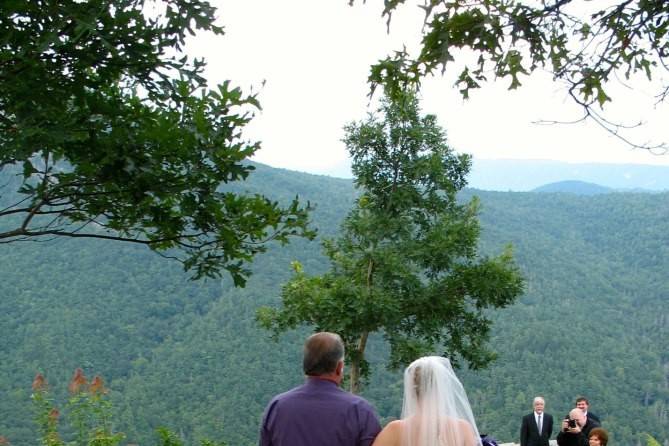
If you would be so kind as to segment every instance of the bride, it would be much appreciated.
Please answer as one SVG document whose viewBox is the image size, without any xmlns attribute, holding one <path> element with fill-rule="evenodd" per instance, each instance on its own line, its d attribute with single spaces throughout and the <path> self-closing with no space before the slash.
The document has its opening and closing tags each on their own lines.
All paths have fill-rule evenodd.
<svg viewBox="0 0 669 446">
<path fill-rule="evenodd" d="M 437 356 L 422 357 L 409 365 L 404 373 L 404 399 L 401 419 L 389 423 L 376 438 L 372 446 L 480 446 L 480 439 L 472 412 L 464 389 L 454 372 L 448 359 Z"/>
</svg>

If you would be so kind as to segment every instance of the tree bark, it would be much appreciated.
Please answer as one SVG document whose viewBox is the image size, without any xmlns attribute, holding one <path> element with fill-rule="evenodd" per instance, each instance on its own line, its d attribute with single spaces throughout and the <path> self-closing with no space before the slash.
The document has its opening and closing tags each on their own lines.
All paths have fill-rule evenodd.
<svg viewBox="0 0 669 446">
<path fill-rule="evenodd" d="M 364 357 L 364 353 L 366 346 L 367 340 L 370 332 L 364 332 L 359 339 L 356 358 L 351 362 L 351 368 L 349 376 L 350 378 L 350 392 L 354 394 L 358 394 L 360 390 L 360 362 Z"/>
</svg>

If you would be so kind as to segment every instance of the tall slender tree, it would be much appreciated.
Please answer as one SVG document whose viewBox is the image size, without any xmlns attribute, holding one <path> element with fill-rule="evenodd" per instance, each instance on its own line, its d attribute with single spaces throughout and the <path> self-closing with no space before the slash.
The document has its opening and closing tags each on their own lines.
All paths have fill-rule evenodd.
<svg viewBox="0 0 669 446">
<path fill-rule="evenodd" d="M 421 116 L 417 97 L 411 92 L 386 97 L 379 111 L 382 117 L 372 114 L 366 122 L 348 124 L 344 140 L 351 155 L 354 176 L 361 195 L 343 223 L 340 236 L 323 244 L 332 268 L 321 276 L 308 276 L 298 263 L 294 264 L 295 274 L 282 290 L 283 308 L 263 308 L 257 313 L 260 323 L 277 334 L 305 323 L 317 329 L 338 332 L 345 342 L 350 373 L 350 388 L 354 393 L 360 389 L 360 380 L 370 374 L 365 352 L 370 333 L 381 333 L 390 345 L 392 366 L 404 364 L 424 354 L 437 352 L 449 357 L 456 363 L 463 358 L 473 367 L 485 366 L 495 355 L 486 347 L 491 321 L 485 309 L 508 306 L 523 291 L 523 281 L 513 261 L 510 248 L 495 258 L 480 257 L 477 252 L 479 231 L 477 198 L 461 205 L 455 195 L 466 185 L 466 176 L 470 168 L 470 156 L 457 154 L 447 146 L 445 135 L 433 115 Z"/>
</svg>

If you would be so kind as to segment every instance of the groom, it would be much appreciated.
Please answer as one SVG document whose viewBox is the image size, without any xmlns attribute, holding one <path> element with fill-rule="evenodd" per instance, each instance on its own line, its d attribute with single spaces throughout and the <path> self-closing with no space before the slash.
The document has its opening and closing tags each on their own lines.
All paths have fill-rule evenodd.
<svg viewBox="0 0 669 446">
<path fill-rule="evenodd" d="M 362 398 L 342 390 L 339 386 L 343 378 L 344 360 L 344 345 L 339 335 L 322 331 L 309 337 L 304 346 L 303 369 L 306 376 L 306 382 L 300 386 L 274 397 L 265 409 L 260 432 L 260 446 L 342 446 L 346 445 L 370 446 L 380 430 L 380 425 L 374 410 L 368 402 Z"/>
</svg>

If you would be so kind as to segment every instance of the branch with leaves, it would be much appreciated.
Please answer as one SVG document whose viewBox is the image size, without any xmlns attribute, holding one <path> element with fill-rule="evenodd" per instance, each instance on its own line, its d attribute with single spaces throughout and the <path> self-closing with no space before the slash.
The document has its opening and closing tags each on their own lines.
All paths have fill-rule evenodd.
<svg viewBox="0 0 669 446">
<path fill-rule="evenodd" d="M 314 237 L 307 225 L 309 206 L 296 201 L 283 205 L 262 196 L 244 194 L 236 184 L 244 181 L 254 168 L 245 161 L 261 147 L 243 138 L 243 130 L 260 106 L 254 94 L 247 95 L 227 81 L 211 89 L 203 78 L 204 60 L 191 60 L 182 54 L 186 36 L 198 30 L 222 34 L 222 28 L 214 23 L 214 8 L 206 1 L 171 0 L 154 4 L 132 0 L 79 2 L 42 0 L 33 2 L 4 2 L 0 8 L 0 168 L 5 184 L 0 190 L 0 243 L 61 237 L 87 237 L 142 244 L 167 257 L 178 259 L 196 278 L 230 273 L 236 285 L 243 285 L 250 271 L 244 266 L 271 241 L 287 242 L 291 236 Z"/>
<path fill-rule="evenodd" d="M 369 77 L 373 89 L 381 85 L 392 94 L 411 86 L 419 86 L 424 77 L 457 67 L 456 86 L 464 98 L 487 82 L 507 78 L 511 90 L 522 86 L 522 78 L 538 70 L 549 70 L 556 82 L 564 83 L 570 97 L 583 111 L 583 119 L 593 120 L 608 132 L 634 147 L 665 153 L 669 148 L 666 142 L 635 142 L 625 136 L 626 125 L 607 119 L 603 114 L 603 107 L 613 99 L 609 94 L 611 83 L 632 81 L 639 75 L 659 82 L 658 103 L 666 98 L 669 87 L 666 83 L 669 57 L 669 3 L 663 0 L 629 0 L 603 3 L 569 0 L 537 1 L 477 0 L 428 0 L 414 3 L 424 11 L 421 49 L 416 56 L 404 49 L 374 64 Z M 385 0 L 383 13 L 390 25 L 392 17 L 406 3 L 415 4 L 404 0 Z M 462 50 L 473 55 L 473 63 L 465 62 Z"/>
</svg>

